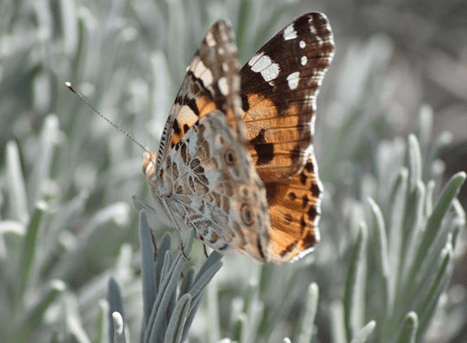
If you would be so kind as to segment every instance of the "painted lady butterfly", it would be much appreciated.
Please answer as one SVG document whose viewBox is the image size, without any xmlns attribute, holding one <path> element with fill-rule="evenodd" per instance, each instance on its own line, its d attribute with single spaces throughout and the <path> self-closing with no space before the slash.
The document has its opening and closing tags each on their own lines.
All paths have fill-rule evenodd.
<svg viewBox="0 0 467 343">
<path fill-rule="evenodd" d="M 324 75 L 331 62 L 335 50 L 331 28 L 325 15 L 318 13 L 309 13 L 298 18 L 273 37 L 240 70 L 233 30 L 226 21 L 218 21 L 209 30 L 190 64 L 163 131 L 158 152 L 145 153 L 143 169 L 155 200 L 155 210 L 167 225 L 176 227 L 179 232 L 194 229 L 199 240 L 218 252 L 237 251 L 249 255 L 260 262 L 288 263 L 308 254 L 319 239 L 318 222 L 320 214 L 321 185 L 318 177 L 312 142 L 316 107 L 316 97 Z"/>
</svg>

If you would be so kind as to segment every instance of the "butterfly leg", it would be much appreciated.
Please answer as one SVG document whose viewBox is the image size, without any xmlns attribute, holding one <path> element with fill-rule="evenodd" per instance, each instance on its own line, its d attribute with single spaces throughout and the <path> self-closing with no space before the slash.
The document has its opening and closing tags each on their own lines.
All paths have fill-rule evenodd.
<svg viewBox="0 0 467 343">
<path fill-rule="evenodd" d="M 183 242 L 183 238 L 181 234 L 181 231 L 177 229 L 176 231 L 177 233 L 177 237 L 179 242 L 179 246 L 182 254 L 185 260 L 188 261 L 190 260 L 190 257 L 186 255 L 185 250 L 184 244 Z"/>
<path fill-rule="evenodd" d="M 208 258 L 209 257 L 207 251 L 206 246 L 203 242 L 202 246 L 203 244 L 203 249 L 205 257 Z"/>
</svg>

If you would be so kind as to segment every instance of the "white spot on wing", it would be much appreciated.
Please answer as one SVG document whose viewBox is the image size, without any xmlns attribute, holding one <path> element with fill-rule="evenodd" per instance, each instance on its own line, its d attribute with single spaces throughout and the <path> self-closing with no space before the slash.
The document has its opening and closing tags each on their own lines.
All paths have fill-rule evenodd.
<svg viewBox="0 0 467 343">
<path fill-rule="evenodd" d="M 257 56 L 256 55 L 250 60 L 249 64 L 253 72 L 258 72 L 262 74 L 263 79 L 267 82 L 274 80 L 279 74 L 279 65 L 271 60 L 270 57 L 262 53 Z"/>
<path fill-rule="evenodd" d="M 296 39 L 297 37 L 297 33 L 294 28 L 294 26 L 295 25 L 291 24 L 285 28 L 284 31 L 283 36 L 284 40 L 289 40 Z"/>
<path fill-rule="evenodd" d="M 288 75 L 287 78 L 288 85 L 291 90 L 295 90 L 298 86 L 299 82 L 299 72 L 295 72 Z"/>
<path fill-rule="evenodd" d="M 301 40 L 299 43 L 300 48 L 302 48 L 302 49 L 306 47 L 306 45 L 305 41 Z"/>
<path fill-rule="evenodd" d="M 218 86 L 220 90 L 221 93 L 225 96 L 227 96 L 229 93 L 229 86 L 225 77 L 221 77 L 218 82 Z"/>
<path fill-rule="evenodd" d="M 210 32 L 207 32 L 206 37 L 205 35 L 206 44 L 211 47 L 215 46 L 216 44 L 214 37 L 212 33 L 212 32 L 208 31 Z"/>
<path fill-rule="evenodd" d="M 256 54 L 249 60 L 248 65 L 250 66 L 254 65 L 259 58 L 263 56 L 264 53 L 262 52 L 258 54 Z"/>
<path fill-rule="evenodd" d="M 213 76 L 211 72 L 204 64 L 199 57 L 196 57 L 193 61 L 192 65 L 191 66 L 193 67 L 192 71 L 195 77 L 196 77 L 202 80 L 205 86 L 211 85 L 213 80 Z"/>
<path fill-rule="evenodd" d="M 301 59 L 301 65 L 304 66 L 305 66 L 307 62 L 307 58 L 306 56 L 302 56 Z"/>
<path fill-rule="evenodd" d="M 185 123 L 189 125 L 190 127 L 194 125 L 198 118 L 191 108 L 189 106 L 185 105 L 183 105 L 182 107 L 181 105 L 179 112 L 178 111 L 178 116 L 183 117 Z"/>
</svg>

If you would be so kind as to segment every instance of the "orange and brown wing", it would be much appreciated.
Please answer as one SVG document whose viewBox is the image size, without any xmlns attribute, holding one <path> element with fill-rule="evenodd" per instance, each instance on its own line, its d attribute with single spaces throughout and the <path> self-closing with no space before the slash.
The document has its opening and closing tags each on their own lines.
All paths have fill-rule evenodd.
<svg viewBox="0 0 467 343">
<path fill-rule="evenodd" d="M 249 144 L 249 150 L 261 178 L 265 183 L 286 177 L 290 177 L 300 172 L 307 161 L 308 149 L 312 142 L 314 126 L 314 116 L 316 109 L 316 97 L 324 75 L 331 62 L 335 50 L 331 28 L 325 15 L 318 13 L 310 13 L 300 17 L 277 34 L 260 49 L 240 71 L 241 79 L 243 116 L 246 127 Z"/>
<path fill-rule="evenodd" d="M 266 188 L 271 224 L 270 234 L 269 261 L 280 264 L 291 262 L 307 254 L 319 240 L 319 232 L 317 226 L 320 214 L 320 196 L 322 192 L 312 146 L 317 95 L 325 73 L 331 62 L 335 50 L 331 28 L 326 17 L 319 13 L 310 13 L 300 17 L 281 31 L 259 50 L 241 70 L 242 92 L 242 107 L 248 140 L 248 147 L 257 171 Z"/>
<path fill-rule="evenodd" d="M 319 233 L 317 226 L 320 215 L 320 194 L 322 193 L 320 182 L 317 177 L 316 165 L 313 158 L 309 157 L 302 171 L 297 175 L 290 179 L 285 179 L 275 182 L 269 182 L 265 183 L 269 207 L 269 211 L 272 227 L 269 232 L 270 238 L 270 244 L 268 252 L 269 261 L 278 264 L 282 264 L 290 262 L 308 254 L 319 240 Z"/>
</svg>

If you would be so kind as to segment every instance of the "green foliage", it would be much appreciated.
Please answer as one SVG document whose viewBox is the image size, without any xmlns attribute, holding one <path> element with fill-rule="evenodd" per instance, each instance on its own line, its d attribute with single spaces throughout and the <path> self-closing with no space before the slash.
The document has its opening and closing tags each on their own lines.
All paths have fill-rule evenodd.
<svg viewBox="0 0 467 343">
<path fill-rule="evenodd" d="M 428 106 L 421 106 L 417 135 L 384 141 L 392 126 L 383 114 L 391 112 L 378 98 L 394 48 L 387 38 L 376 36 L 364 44 L 351 44 L 345 52 L 337 39 L 341 63 L 333 65 L 320 95 L 315 149 L 325 189 L 320 226 L 322 238 L 314 254 L 303 261 L 287 266 L 261 265 L 236 253 L 225 257 L 222 269 L 219 254 L 213 253 L 206 259 L 196 241 L 190 254 L 192 236 L 185 232 L 184 250 L 191 261 L 171 249 L 171 236 L 163 233 L 158 220 L 149 213 L 151 226 L 159 228 L 151 236 L 144 212 L 136 216 L 127 202 L 133 194 L 150 199 L 140 168 L 141 150 L 95 115 L 62 85 L 70 79 L 97 108 L 153 149 L 157 147 L 158 138 L 186 66 L 210 23 L 222 17 L 232 20 L 243 62 L 277 29 L 288 21 L 284 14 L 291 4 L 281 1 L 145 1 L 19 1 L 5 0 L 0 6 L 0 242 L 0 342 L 46 341 L 105 342 L 119 341 L 204 342 L 258 342 L 422 342 L 432 337 L 433 327 L 442 325 L 445 339 L 466 322 L 458 310 L 467 304 L 453 301 L 448 286 L 461 243 L 460 232 L 465 226 L 465 214 L 456 197 L 466 176 L 463 172 L 455 174 L 442 188 L 442 163 L 436 159 L 437 152 L 449 142 L 445 133 L 432 143 L 432 114 Z"/>
</svg>

